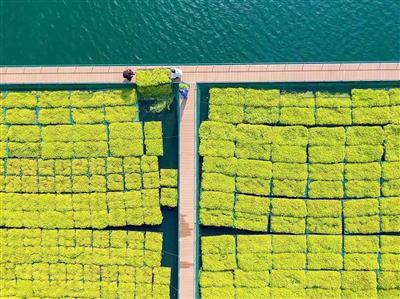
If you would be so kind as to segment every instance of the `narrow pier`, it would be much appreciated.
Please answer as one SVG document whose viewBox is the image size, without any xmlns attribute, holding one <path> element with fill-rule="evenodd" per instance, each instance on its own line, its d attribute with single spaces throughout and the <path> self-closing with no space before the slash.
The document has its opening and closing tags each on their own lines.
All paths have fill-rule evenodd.
<svg viewBox="0 0 400 299">
<path fill-rule="evenodd" d="M 251 65 L 215 65 L 181 66 L 184 81 L 191 84 L 188 101 L 181 104 L 180 137 L 180 160 L 179 164 L 180 178 L 180 186 L 179 225 L 180 229 L 179 250 L 180 259 L 179 270 L 179 298 L 195 298 L 196 282 L 196 194 L 196 153 L 197 149 L 196 122 L 196 108 L 198 99 L 196 97 L 196 84 L 200 83 L 281 82 L 314 82 L 367 81 L 400 81 L 400 63 L 343 63 L 341 64 L 273 64 Z M 135 69 L 140 68 L 154 68 L 150 66 L 77 66 L 59 67 L 8 67 L 0 68 L 0 84 L 64 84 L 123 83 L 122 76 L 122 71 L 127 68 Z"/>
</svg>

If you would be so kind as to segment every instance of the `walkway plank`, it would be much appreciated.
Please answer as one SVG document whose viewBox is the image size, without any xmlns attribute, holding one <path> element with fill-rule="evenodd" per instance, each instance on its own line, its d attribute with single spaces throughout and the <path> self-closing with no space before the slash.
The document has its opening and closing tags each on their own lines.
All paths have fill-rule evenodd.
<svg viewBox="0 0 400 299">
<path fill-rule="evenodd" d="M 180 152 L 179 170 L 180 174 L 179 190 L 180 194 L 179 219 L 179 254 L 180 258 L 179 267 L 179 294 L 180 298 L 188 299 L 195 298 L 196 282 L 196 174 L 196 100 L 196 84 L 201 83 L 278 82 L 325 82 L 348 81 L 400 81 L 400 63 L 349 63 L 347 64 L 291 64 L 221 65 L 180 66 L 184 73 L 184 80 L 191 84 L 188 101 L 181 104 L 180 136 L 179 140 Z M 136 69 L 141 67 L 129 66 L 68 66 L 66 67 L 14 67 L 0 68 L 0 84 L 54 84 L 129 83 L 124 81 L 122 77 L 122 71 L 127 68 Z M 148 66 L 141 68 L 152 68 Z"/>
</svg>

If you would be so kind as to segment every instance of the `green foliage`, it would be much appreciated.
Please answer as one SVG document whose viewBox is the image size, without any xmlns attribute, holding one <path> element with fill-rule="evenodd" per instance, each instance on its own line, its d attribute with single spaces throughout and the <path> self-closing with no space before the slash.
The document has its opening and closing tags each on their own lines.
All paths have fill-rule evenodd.
<svg viewBox="0 0 400 299">
<path fill-rule="evenodd" d="M 326 127 L 317 127 L 313 128 L 309 128 L 309 144 L 313 146 L 315 145 L 318 146 L 329 146 L 336 145 L 340 146 L 345 144 L 346 136 L 345 131 L 343 127 L 330 128 Z"/>
<path fill-rule="evenodd" d="M 351 164 L 349 163 L 345 165 L 345 176 L 347 180 L 375 180 L 379 181 L 379 180 L 381 176 L 381 167 L 379 163 L 359 163 Z"/>
<path fill-rule="evenodd" d="M 80 108 L 76 109 L 72 109 L 72 116 L 74 123 L 81 124 L 87 124 L 102 123 L 104 120 L 104 116 L 103 109 L 99 108 Z"/>
<path fill-rule="evenodd" d="M 202 191 L 201 194 L 200 201 L 200 205 L 201 209 L 222 210 L 232 211 L 234 207 L 234 194 L 232 193 L 227 193 L 211 191 Z"/>
<path fill-rule="evenodd" d="M 200 143 L 199 152 L 201 156 L 223 157 L 225 158 L 229 157 L 233 157 L 235 152 L 235 145 L 233 141 L 213 140 L 208 140 L 202 139 Z"/>
<path fill-rule="evenodd" d="M 138 108 L 134 106 L 115 106 L 111 107 L 106 107 L 105 110 L 105 121 L 110 122 L 108 123 L 115 122 L 130 122 L 135 121 L 138 117 Z"/>
<path fill-rule="evenodd" d="M 286 127 L 273 127 L 273 139 L 274 144 L 281 145 L 289 145 L 306 146 L 308 143 L 308 131 L 306 127 L 300 126 L 288 126 Z"/>
<path fill-rule="evenodd" d="M 270 179 L 255 178 L 241 177 L 237 177 L 236 180 L 236 188 L 237 192 L 241 193 L 259 195 L 269 195 L 270 193 Z M 225 192 L 235 191 L 234 190 L 234 188 L 229 190 Z"/>
<path fill-rule="evenodd" d="M 281 92 L 280 102 L 280 106 L 283 107 L 309 107 L 311 108 L 315 106 L 315 101 L 314 94 L 311 92 L 297 93 L 287 93 L 283 92 L 282 94 Z"/>
<path fill-rule="evenodd" d="M 279 90 L 265 90 L 249 89 L 245 89 L 244 95 L 245 105 L 248 107 L 275 107 L 279 105 L 280 94 Z"/>
<path fill-rule="evenodd" d="M 146 153 L 146 155 L 161 156 L 163 156 L 163 140 L 161 139 L 145 139 Z"/>
<path fill-rule="evenodd" d="M 272 203 L 272 214 L 274 215 L 294 217 L 304 217 L 308 214 L 307 213 L 306 205 L 304 200 L 296 199 L 273 199 L 271 203 Z"/>
<path fill-rule="evenodd" d="M 307 154 L 306 147 L 298 146 L 279 146 L 273 145 L 272 148 L 271 156 L 271 160 L 274 162 L 286 162 L 305 163 L 307 159 Z"/>
<path fill-rule="evenodd" d="M 384 132 L 382 128 L 373 126 L 373 127 L 358 126 L 348 127 L 346 134 L 346 145 L 360 145 L 364 144 L 375 145 L 381 145 L 384 140 Z"/>
<path fill-rule="evenodd" d="M 343 190 L 343 186 L 341 181 L 313 181 L 309 184 L 309 188 L 308 195 L 311 198 L 342 198 L 344 194 Z"/>
<path fill-rule="evenodd" d="M 275 216 L 271 218 L 271 232 L 278 233 L 304 234 L 305 232 L 305 219 L 303 218 L 293 217 L 279 216 Z"/>
<path fill-rule="evenodd" d="M 226 287 L 233 286 L 233 273 L 231 272 L 226 271 L 220 272 L 215 272 L 201 271 L 199 275 L 199 281 L 200 287 Z"/>
<path fill-rule="evenodd" d="M 268 144 L 255 143 L 251 142 L 245 143 L 238 142 L 240 143 L 236 143 L 235 154 L 237 158 L 249 159 L 266 160 L 270 160 L 271 150 L 271 146 Z"/>
<path fill-rule="evenodd" d="M 314 180 L 341 181 L 343 178 L 344 166 L 345 165 L 341 163 L 339 164 L 310 164 L 309 167 L 309 173 L 308 173 L 310 180 Z"/>
<path fill-rule="evenodd" d="M 308 252 L 313 253 L 341 253 L 342 251 L 342 236 L 324 235 L 308 235 L 307 240 Z"/>
<path fill-rule="evenodd" d="M 220 235 L 222 236 L 217 236 L 201 237 L 201 245 L 202 255 L 209 254 L 224 254 L 235 253 L 236 251 L 236 241 L 234 237 L 233 236 L 225 235 Z"/>
<path fill-rule="evenodd" d="M 145 138 L 148 139 L 161 139 L 162 137 L 162 122 L 158 121 L 153 121 L 149 122 L 145 122 L 144 125 L 144 130 Z"/>
<path fill-rule="evenodd" d="M 272 250 L 271 240 L 271 236 L 269 235 L 238 235 L 237 238 L 237 252 L 240 253 L 270 253 Z"/>
<path fill-rule="evenodd" d="M 341 254 L 331 253 L 310 253 L 308 254 L 307 255 L 308 261 L 308 265 L 309 269 L 314 270 L 338 270 L 342 269 L 343 259 Z"/>
<path fill-rule="evenodd" d="M 370 107 L 366 108 L 353 108 L 352 113 L 353 120 L 353 124 L 386 124 L 390 123 L 391 116 L 390 111 L 390 107 Z"/>
<path fill-rule="evenodd" d="M 132 140 L 143 139 L 142 127 L 142 123 L 140 122 L 134 122 L 132 123 L 112 123 L 109 125 L 110 137 L 111 140 L 118 139 Z"/>
<path fill-rule="evenodd" d="M 252 124 L 274 124 L 278 123 L 279 119 L 279 108 L 271 107 L 248 107 L 245 109 L 244 118 L 244 122 Z"/>
<path fill-rule="evenodd" d="M 8 92 L 6 97 L 3 102 L 3 106 L 7 108 L 22 107 L 32 108 L 36 106 L 37 101 L 35 93 L 31 92 Z"/>
<path fill-rule="evenodd" d="M 301 181 L 295 180 L 281 180 L 273 179 L 272 184 L 272 191 L 273 195 L 277 196 L 298 197 L 303 197 L 305 196 L 306 188 L 306 184 L 307 184 L 306 180 Z"/>
<path fill-rule="evenodd" d="M 306 200 L 307 208 L 307 216 L 310 217 L 340 217 L 342 212 L 341 203 L 340 201 L 332 200 L 308 200 L 307 202 Z"/>
<path fill-rule="evenodd" d="M 316 288 L 332 290 L 340 289 L 341 283 L 341 277 L 339 272 L 335 271 L 307 271 L 306 276 L 306 287 L 310 289 Z"/>
<path fill-rule="evenodd" d="M 272 139 L 272 127 L 268 126 L 259 125 L 239 124 L 236 128 L 236 139 L 238 142 L 245 143 L 250 143 L 248 142 L 257 143 L 271 143 Z"/>
<path fill-rule="evenodd" d="M 360 145 L 356 146 L 347 146 L 346 149 L 346 157 L 345 157 L 347 162 L 369 162 L 380 161 L 382 157 L 383 153 L 383 146 L 377 145 Z"/>
<path fill-rule="evenodd" d="M 235 289 L 232 287 L 210 287 L 208 288 L 201 288 L 200 292 L 201 296 L 201 298 L 205 299 L 224 298 L 234 298 L 235 294 Z"/>
<path fill-rule="evenodd" d="M 233 213 L 232 211 L 222 210 L 223 209 L 209 210 L 201 207 L 200 212 L 200 223 L 203 225 L 211 226 L 215 226 L 220 227 L 218 226 L 232 227 L 233 225 Z"/>
<path fill-rule="evenodd" d="M 9 141 L 26 142 L 39 142 L 40 138 L 40 128 L 37 126 L 28 126 L 24 125 L 24 126 L 13 125 L 8 128 L 7 133 L 7 137 Z"/>
<path fill-rule="evenodd" d="M 260 215 L 268 215 L 269 211 L 270 202 L 268 198 L 262 197 L 252 196 L 240 194 L 237 194 L 236 198 L 235 207 L 235 211 L 244 213 Z"/>
<path fill-rule="evenodd" d="M 344 269 L 347 270 L 377 270 L 379 266 L 378 265 L 378 259 L 376 254 L 346 254 L 344 257 Z"/>
<path fill-rule="evenodd" d="M 235 179 L 232 177 L 226 176 L 221 174 L 209 173 L 203 173 L 202 176 L 202 190 L 219 191 L 228 193 L 232 193 L 235 189 Z"/>
<path fill-rule="evenodd" d="M 273 235 L 272 238 L 272 251 L 275 253 L 304 253 L 306 250 L 307 246 L 306 242 L 306 238 L 305 236 L 301 236 L 279 235 Z"/>
<path fill-rule="evenodd" d="M 309 149 L 309 159 L 311 163 L 339 163 L 344 161 L 345 157 L 345 147 L 343 146 L 310 146 Z"/>
<path fill-rule="evenodd" d="M 210 102 L 209 100 L 210 105 L 233 105 L 240 106 L 242 107 L 244 103 L 244 96 L 245 94 L 246 96 L 248 91 L 242 88 L 211 88 L 210 91 Z"/>
<path fill-rule="evenodd" d="M 352 106 L 355 107 L 367 107 L 384 106 L 388 106 L 389 104 L 389 95 L 387 91 L 382 89 L 381 90 L 377 89 L 376 90 L 372 89 L 353 89 L 351 90 L 352 100 Z"/>
<path fill-rule="evenodd" d="M 159 188 L 160 186 L 159 173 L 157 172 L 148 172 L 142 174 L 143 184 L 143 188 L 148 189 Z"/>
<path fill-rule="evenodd" d="M 36 119 L 35 110 L 31 109 L 26 109 L 15 108 L 11 109 L 7 109 L 6 116 L 6 123 L 13 124 L 34 124 Z"/>
<path fill-rule="evenodd" d="M 144 172 L 157 172 L 159 171 L 158 162 L 158 158 L 155 156 L 142 156 L 141 159 L 141 171 Z"/>
<path fill-rule="evenodd" d="M 345 271 L 341 273 L 342 279 L 342 289 L 347 290 L 351 290 L 355 291 L 366 290 L 376 289 L 376 277 L 375 272 L 371 271 Z"/>
<path fill-rule="evenodd" d="M 229 105 L 225 105 L 221 106 L 217 105 L 210 105 L 209 110 L 209 120 L 213 121 L 237 124 L 242 122 L 244 118 L 244 114 L 243 107 L 239 106 Z"/>
<path fill-rule="evenodd" d="M 383 182 L 382 187 L 382 192 L 383 196 L 397 196 L 400 194 L 399 189 L 400 191 L 400 179 L 395 179 L 397 180 L 390 180 Z"/>
<path fill-rule="evenodd" d="M 199 132 L 201 140 L 202 139 L 221 140 L 234 141 L 236 137 L 236 129 L 234 125 L 225 123 L 210 121 L 203 121 L 200 126 Z"/>
<path fill-rule="evenodd" d="M 167 206 L 173 208 L 177 207 L 178 203 L 178 189 L 176 188 L 161 188 L 161 193 L 160 204 L 163 206 Z"/>
<path fill-rule="evenodd" d="M 161 169 L 160 172 L 160 185 L 164 187 L 178 187 L 178 170 L 176 169 Z"/>
<path fill-rule="evenodd" d="M 273 175 L 272 175 L 274 179 L 279 179 L 300 180 L 306 180 L 307 178 L 307 166 L 306 164 L 284 163 L 274 163 L 272 164 L 273 168 Z"/>
<path fill-rule="evenodd" d="M 38 118 L 38 122 L 42 124 L 69 124 L 70 122 L 70 118 L 69 109 L 63 108 L 53 108 L 51 109 L 47 108 L 43 108 L 45 109 L 40 109 Z"/>
<path fill-rule="evenodd" d="M 351 108 L 317 108 L 315 114 L 316 120 L 316 124 L 319 125 L 351 125 L 352 121 Z"/>
<path fill-rule="evenodd" d="M 270 286 L 274 288 L 283 288 L 294 289 L 296 288 L 303 289 L 305 285 L 305 272 L 300 270 L 273 270 L 272 272 L 271 270 Z M 293 298 L 294 297 L 289 297 L 289 298 Z"/>
<path fill-rule="evenodd" d="M 229 158 L 223 158 L 207 156 L 203 159 L 202 169 L 204 173 L 205 172 L 219 173 L 227 175 L 232 176 L 236 175 L 237 171 L 237 159 L 233 157 Z"/>
<path fill-rule="evenodd" d="M 272 177 L 272 163 L 268 161 L 249 160 L 245 159 L 238 159 L 237 162 L 237 175 L 240 176 L 246 177 L 261 178 L 268 179 Z"/>
<path fill-rule="evenodd" d="M 341 93 L 334 93 L 320 92 L 316 92 L 316 106 L 319 107 L 351 107 L 351 102 L 350 95 L 346 93 L 347 94 Z"/>
<path fill-rule="evenodd" d="M 378 181 L 372 181 L 354 180 L 350 180 L 345 183 L 346 193 L 347 197 L 354 198 L 372 197 L 376 197 L 379 196 L 380 192 L 380 182 Z"/>
<path fill-rule="evenodd" d="M 280 111 L 279 123 L 281 124 L 296 125 L 314 125 L 315 123 L 315 119 L 314 108 L 291 107 L 283 107 Z"/>
<path fill-rule="evenodd" d="M 156 68 L 154 69 L 141 69 L 137 70 L 136 75 L 136 83 L 139 88 L 156 86 L 169 83 L 170 81 L 170 70 L 166 68 Z"/>
<path fill-rule="evenodd" d="M 399 173 L 400 166 L 400 162 L 383 162 L 382 165 L 382 178 L 385 180 L 389 180 L 400 179 L 400 171 Z"/>
</svg>

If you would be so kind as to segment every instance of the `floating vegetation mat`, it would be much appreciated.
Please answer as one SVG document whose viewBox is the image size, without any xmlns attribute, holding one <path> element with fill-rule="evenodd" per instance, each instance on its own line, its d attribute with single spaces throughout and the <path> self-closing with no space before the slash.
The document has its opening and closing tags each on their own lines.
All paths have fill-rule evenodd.
<svg viewBox="0 0 400 299">
<path fill-rule="evenodd" d="M 108 298 L 113 297 L 128 298 L 139 297 L 170 298 L 170 268 L 161 267 L 163 236 L 160 232 L 140 232 L 127 230 L 127 226 L 160 225 L 163 219 L 161 206 L 173 208 L 178 205 L 178 174 L 176 169 L 160 169 L 159 162 L 164 152 L 162 121 L 140 121 L 136 89 L 125 90 L 3 92 L 1 96 L 1 126 L 0 153 L 2 174 L 0 178 L 1 234 L 2 258 L 1 297 L 73 297 Z"/>
<path fill-rule="evenodd" d="M 400 207 L 400 89 L 352 89 L 350 94 L 319 92 L 288 92 L 276 90 L 233 88 L 211 88 L 209 97 L 208 118 L 201 123 L 199 131 L 200 139 L 199 151 L 201 162 L 200 224 L 205 227 L 223 227 L 270 234 L 263 236 L 246 236 L 203 237 L 201 246 L 202 260 L 200 291 L 202 298 L 303 298 L 351 298 L 355 296 L 373 298 L 379 295 L 385 298 L 400 297 L 399 273 L 400 269 Z M 323 246 L 329 241 L 333 248 L 311 249 L 311 239 Z M 303 246 L 291 251 L 296 241 L 301 240 Z M 390 238 L 380 234 L 393 234 Z"/>
</svg>

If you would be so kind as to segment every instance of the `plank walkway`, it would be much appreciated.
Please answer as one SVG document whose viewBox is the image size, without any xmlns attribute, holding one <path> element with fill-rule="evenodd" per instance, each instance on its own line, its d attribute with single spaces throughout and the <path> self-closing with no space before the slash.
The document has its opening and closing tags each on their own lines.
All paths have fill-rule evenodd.
<svg viewBox="0 0 400 299">
<path fill-rule="evenodd" d="M 344 64 L 280 64 L 258 65 L 216 65 L 180 66 L 184 73 L 184 81 L 191 84 L 188 102 L 181 105 L 180 145 L 180 163 L 179 167 L 180 175 L 180 196 L 179 217 L 180 235 L 179 252 L 180 256 L 179 279 L 179 292 L 180 298 L 195 298 L 196 286 L 196 167 L 196 108 L 198 99 L 196 97 L 196 84 L 214 82 L 220 83 L 257 82 L 325 82 L 348 81 L 400 81 L 400 63 L 346 63 Z M 125 68 L 153 68 L 149 66 L 145 67 L 123 66 L 74 66 L 70 67 L 10 67 L 0 68 L 0 84 L 61 84 L 124 83 L 121 74 Z"/>
</svg>

